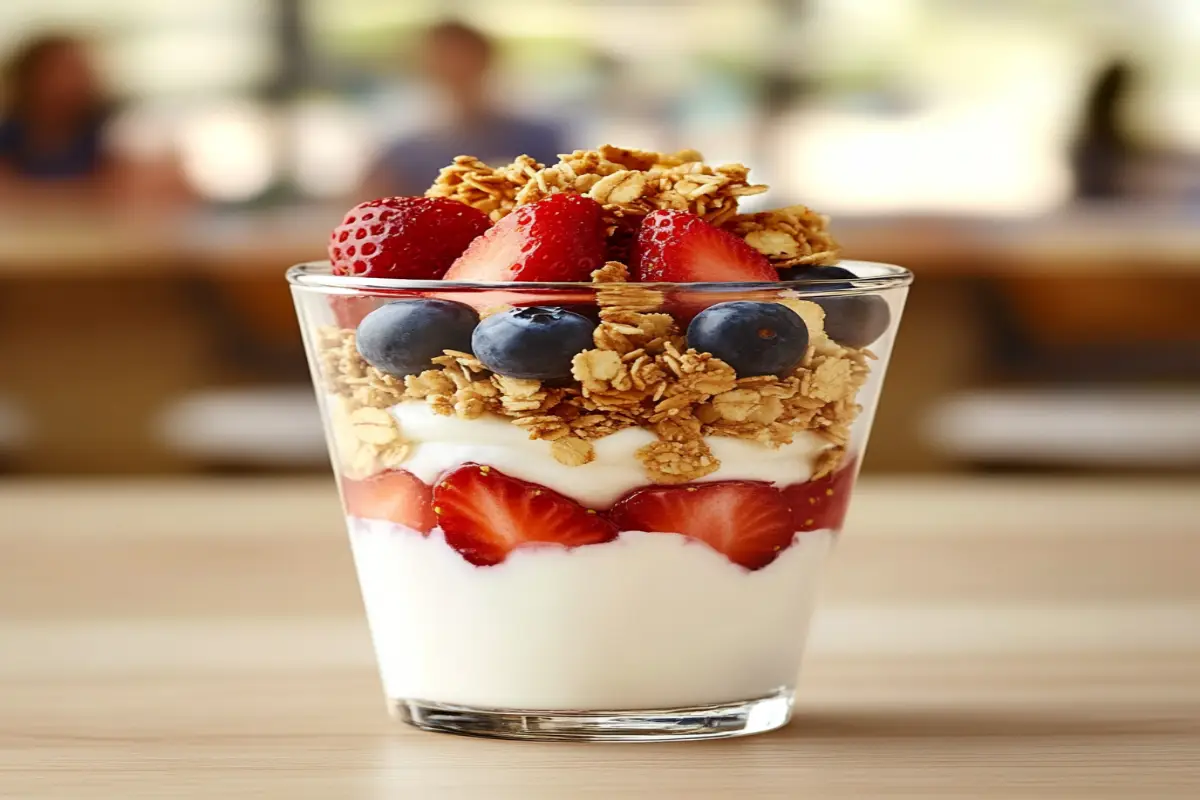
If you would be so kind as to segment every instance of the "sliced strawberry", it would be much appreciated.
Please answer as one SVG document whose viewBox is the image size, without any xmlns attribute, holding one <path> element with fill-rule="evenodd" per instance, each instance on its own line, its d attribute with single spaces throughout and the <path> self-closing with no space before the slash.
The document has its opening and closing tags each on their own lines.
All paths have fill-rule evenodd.
<svg viewBox="0 0 1200 800">
<path fill-rule="evenodd" d="M 541 486 L 510 477 L 492 468 L 475 464 L 466 464 L 446 475 L 434 488 L 434 508 L 447 543 L 469 562 L 478 566 L 488 566 L 502 563 L 511 551 L 522 546 L 541 543 L 558 544 L 569 548 L 612 541 L 617 535 L 617 529 L 594 511 L 583 507 L 567 497 Z"/>
<path fill-rule="evenodd" d="M 793 511 L 793 523 L 796 531 L 810 531 L 824 529 L 840 530 L 846 515 L 857 471 L 856 464 L 850 463 L 830 474 L 819 479 L 785 487 L 783 493 Z"/>
<path fill-rule="evenodd" d="M 679 487 L 654 487 L 637 490 L 619 501 L 609 514 L 619 529 L 680 534 L 705 542 L 733 562 L 752 570 L 760 569 L 772 563 L 782 550 L 790 545 L 794 537 L 790 508 L 780 493 L 768 484 L 748 481 L 721 481 Z"/>
<path fill-rule="evenodd" d="M 639 228 L 633 256 L 632 271 L 637 281 L 666 282 L 773 282 L 780 280 L 777 271 L 764 256 L 737 236 L 712 226 L 694 214 L 672 210 L 657 210 L 647 215 Z"/>
<path fill-rule="evenodd" d="M 484 213 L 474 208 L 447 198 L 405 197 L 387 197 L 363 203 L 350 210 L 341 224 L 332 232 L 329 243 L 329 254 L 335 275 L 380 278 L 439 279 L 474 239 L 489 228 L 491 222 Z"/>
<path fill-rule="evenodd" d="M 559 193 L 519 208 L 502 219 L 482 236 L 471 243 L 446 274 L 446 280 L 479 282 L 534 281 L 543 282 L 566 281 L 588 281 L 591 272 L 603 265 L 605 258 L 605 228 L 601 215 L 601 206 L 590 198 L 577 194 Z"/>
<path fill-rule="evenodd" d="M 393 470 L 378 474 L 364 480 L 342 479 L 342 492 L 347 514 L 360 518 L 387 520 L 427 534 L 438 524 L 433 512 L 432 489 L 411 473 L 401 470 Z"/>
</svg>

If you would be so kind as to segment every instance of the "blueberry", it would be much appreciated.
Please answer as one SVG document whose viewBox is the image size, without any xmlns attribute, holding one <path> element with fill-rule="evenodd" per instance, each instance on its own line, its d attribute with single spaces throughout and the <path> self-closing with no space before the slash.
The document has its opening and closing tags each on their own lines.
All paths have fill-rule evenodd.
<svg viewBox="0 0 1200 800">
<path fill-rule="evenodd" d="M 845 295 L 847 296 L 816 298 L 816 302 L 826 310 L 825 329 L 829 337 L 842 346 L 858 348 L 869 346 L 885 333 L 890 324 L 890 310 L 886 301 L 878 295 Z"/>
<path fill-rule="evenodd" d="M 565 379 L 571 375 L 571 362 L 576 354 L 593 347 L 593 332 L 596 324 L 581 314 L 558 307 L 533 306 L 514 309 L 487 317 L 477 326 L 471 341 L 473 353 L 487 368 L 500 375 L 517 378 L 549 381 Z"/>
<path fill-rule="evenodd" d="M 411 299 L 388 303 L 366 315 L 358 326 L 356 340 L 358 352 L 369 363 L 383 372 L 398 377 L 414 374 L 430 368 L 432 359 L 441 355 L 448 349 L 469 352 L 472 333 L 479 321 L 476 310 L 464 304 L 439 299 Z"/>
<path fill-rule="evenodd" d="M 866 347 L 881 337 L 890 325 L 890 310 L 885 300 L 877 295 L 846 295 L 812 298 L 826 311 L 825 330 L 832 340 L 846 347 Z M 799 281 L 821 279 L 854 279 L 859 277 L 845 268 L 834 266 L 799 266 L 779 271 L 782 281 Z M 814 287 L 814 291 L 852 289 L 852 284 L 842 282 Z"/>
<path fill-rule="evenodd" d="M 566 303 L 556 307 L 582 316 L 592 321 L 594 325 L 598 325 L 600 321 L 599 313 L 600 309 L 598 305 L 594 303 Z"/>
<path fill-rule="evenodd" d="M 844 268 L 835 266 L 823 266 L 802 265 L 779 270 L 780 281 L 797 281 L 843 279 L 855 279 L 859 276 Z M 850 284 L 837 284 L 835 285 L 823 286 L 819 288 L 834 288 L 843 289 L 850 288 Z"/>
<path fill-rule="evenodd" d="M 807 326 L 800 316 L 785 306 L 770 302 L 734 301 L 714 305 L 699 313 L 687 328 L 687 344 L 698 351 L 711 353 L 731 366 L 740 377 L 763 375 L 787 376 L 802 362 L 808 346 L 809 338 Z"/>
</svg>

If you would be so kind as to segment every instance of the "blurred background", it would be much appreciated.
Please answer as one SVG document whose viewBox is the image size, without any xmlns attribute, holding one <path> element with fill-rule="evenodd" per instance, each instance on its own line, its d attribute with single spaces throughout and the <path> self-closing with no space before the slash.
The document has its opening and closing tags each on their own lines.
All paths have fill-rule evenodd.
<svg viewBox="0 0 1200 800">
<path fill-rule="evenodd" d="M 802 202 L 833 215 L 846 257 L 896 262 L 917 272 L 867 463 L 870 471 L 1041 470 L 1123 473 L 1200 472 L 1200 3 L 1191 0 L 579 0 L 396 1 L 392 0 L 4 0 L 0 19 L 0 472 L 43 475 L 325 471 L 327 463 L 283 272 L 293 262 L 323 258 L 326 234 L 352 202 L 386 193 L 419 193 L 456 152 L 504 160 L 526 151 L 541 159 L 606 142 L 654 150 L 699 148 L 709 161 L 745 161 L 772 190 L 756 208 Z"/>
</svg>

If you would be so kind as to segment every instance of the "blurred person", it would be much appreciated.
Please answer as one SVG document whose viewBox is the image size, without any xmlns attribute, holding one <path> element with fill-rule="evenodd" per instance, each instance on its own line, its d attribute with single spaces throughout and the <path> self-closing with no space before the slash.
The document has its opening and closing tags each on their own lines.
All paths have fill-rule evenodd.
<svg viewBox="0 0 1200 800">
<path fill-rule="evenodd" d="M 424 34 L 420 49 L 422 73 L 446 104 L 441 118 L 431 120 L 424 130 L 396 141 L 386 147 L 367 182 L 366 193 L 372 196 L 421 194 L 433 181 L 439 169 L 461 154 L 473 155 L 491 164 L 503 164 L 524 153 L 544 163 L 552 163 L 563 150 L 561 131 L 557 126 L 518 117 L 499 109 L 491 96 L 489 81 L 496 56 L 494 42 L 479 30 L 457 21 L 446 21 L 433 26 Z"/>
<path fill-rule="evenodd" d="M 1102 68 L 1093 82 L 1086 100 L 1080 132 L 1072 148 L 1071 161 L 1075 178 L 1076 194 L 1080 199 L 1110 199 L 1127 194 L 1129 187 L 1129 172 L 1137 154 L 1122 126 L 1122 116 L 1128 105 L 1134 80 L 1133 69 L 1127 61 L 1112 61 Z"/>
<path fill-rule="evenodd" d="M 87 42 L 70 34 L 53 33 L 32 37 L 21 44 L 4 69 L 0 109 L 0 202 L 12 205 L 65 204 L 103 201 L 144 200 L 161 206 L 163 201 L 186 196 L 174 167 L 131 162 L 113 150 L 106 141 L 106 130 L 117 108 L 93 67 Z"/>
</svg>

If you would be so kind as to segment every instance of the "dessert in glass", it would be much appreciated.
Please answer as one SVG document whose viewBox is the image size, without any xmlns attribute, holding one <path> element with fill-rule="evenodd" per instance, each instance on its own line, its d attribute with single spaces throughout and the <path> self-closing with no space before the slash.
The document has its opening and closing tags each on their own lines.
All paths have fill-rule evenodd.
<svg viewBox="0 0 1200 800">
<path fill-rule="evenodd" d="M 354 207 L 330 238 L 330 263 L 295 266 L 289 274 L 323 417 L 384 690 L 393 714 L 421 729 L 531 739 L 650 740 L 727 737 L 771 730 L 788 722 L 821 567 L 843 524 L 911 274 L 891 265 L 840 261 L 825 218 L 802 206 L 740 214 L 738 198 L 763 192 L 741 165 L 708 166 L 695 151 L 662 154 L 606 146 L 542 165 L 526 157 L 496 169 L 468 156 L 455 159 L 424 197 L 383 198 Z"/>
</svg>

